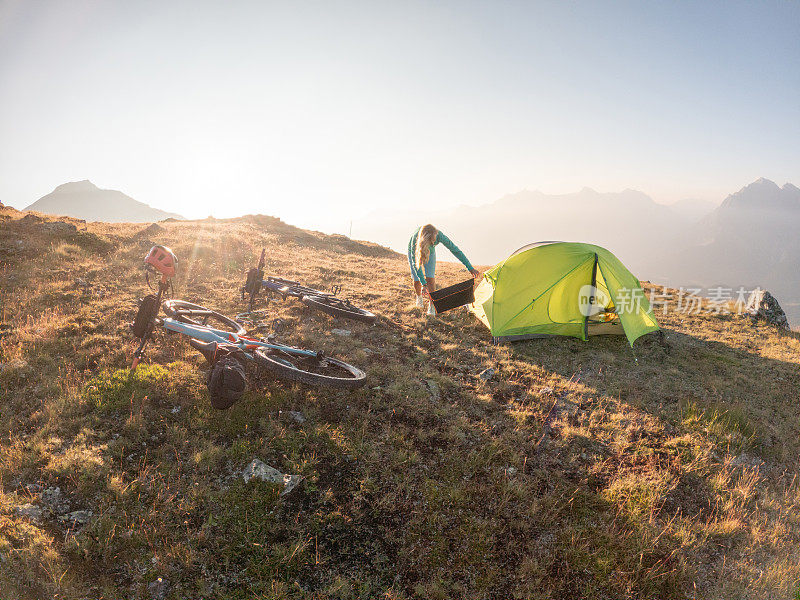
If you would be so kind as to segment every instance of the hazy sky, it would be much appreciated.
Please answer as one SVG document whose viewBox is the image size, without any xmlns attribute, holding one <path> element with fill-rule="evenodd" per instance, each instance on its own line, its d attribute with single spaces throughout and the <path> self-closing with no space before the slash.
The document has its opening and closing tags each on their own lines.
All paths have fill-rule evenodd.
<svg viewBox="0 0 800 600">
<path fill-rule="evenodd" d="M 596 2 L 236 2 L 133 2 L 0 0 L 0 201 L 23 208 L 61 183 L 82 179 L 122 191 L 144 202 L 189 216 L 229 216 L 250 212 L 273 214 L 300 225 L 344 232 L 348 220 L 379 207 L 403 204 L 415 209 L 487 202 L 524 188 L 564 194 L 588 186 L 604 192 L 636 187 L 664 204 L 684 198 L 719 199 L 761 176 L 800 185 L 800 1 Z"/>
</svg>

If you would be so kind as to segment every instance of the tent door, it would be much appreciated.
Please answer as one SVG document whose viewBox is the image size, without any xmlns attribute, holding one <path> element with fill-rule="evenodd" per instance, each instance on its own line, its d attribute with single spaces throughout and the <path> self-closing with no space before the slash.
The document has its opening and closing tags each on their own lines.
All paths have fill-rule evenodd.
<svg viewBox="0 0 800 600">
<path fill-rule="evenodd" d="M 592 294 L 596 293 L 597 274 L 598 262 L 598 256 L 596 252 L 594 255 L 594 262 L 592 270 L 591 283 Z M 583 337 L 584 341 L 588 340 L 589 315 L 590 311 L 588 309 L 584 318 L 584 333 Z M 593 300 L 596 301 L 596 296 L 597 295 L 593 296 Z M 594 302 L 590 301 L 590 306 L 594 304 Z"/>
</svg>

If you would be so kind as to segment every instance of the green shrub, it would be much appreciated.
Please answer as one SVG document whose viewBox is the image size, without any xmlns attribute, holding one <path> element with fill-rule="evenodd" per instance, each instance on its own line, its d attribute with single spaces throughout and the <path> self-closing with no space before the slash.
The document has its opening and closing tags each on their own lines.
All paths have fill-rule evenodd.
<svg viewBox="0 0 800 600">
<path fill-rule="evenodd" d="M 119 409 L 153 395 L 157 397 L 168 396 L 174 396 L 176 391 L 176 384 L 167 368 L 157 365 L 141 365 L 134 372 L 127 369 L 105 370 L 87 382 L 82 391 L 82 398 L 99 409 Z"/>
</svg>

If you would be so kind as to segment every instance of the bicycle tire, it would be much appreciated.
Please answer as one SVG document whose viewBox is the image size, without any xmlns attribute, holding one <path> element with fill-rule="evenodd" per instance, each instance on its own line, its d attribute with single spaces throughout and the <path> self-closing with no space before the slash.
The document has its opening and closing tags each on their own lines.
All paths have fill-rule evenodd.
<svg viewBox="0 0 800 600">
<path fill-rule="evenodd" d="M 373 324 L 378 317 L 373 313 L 355 306 L 347 300 L 342 300 L 333 296 L 322 296 L 308 295 L 302 297 L 301 301 L 309 307 L 322 311 L 334 317 L 341 317 L 366 323 Z"/>
<path fill-rule="evenodd" d="M 278 350 L 260 347 L 255 350 L 256 363 L 271 371 L 277 376 L 281 378 L 306 384 L 341 389 L 356 389 L 362 387 L 366 382 L 366 374 L 361 370 L 343 361 L 325 356 L 320 359 L 311 359 L 291 352 L 291 348 L 284 350 Z M 304 366 L 313 367 L 313 360 L 319 360 L 315 371 L 307 370 Z M 331 374 L 325 374 L 322 370 L 329 370 Z"/>
<path fill-rule="evenodd" d="M 213 327 L 208 324 L 209 319 L 213 319 L 216 325 L 221 325 L 222 327 L 214 326 L 215 329 L 220 329 L 226 332 L 241 336 L 246 334 L 246 329 L 238 322 L 220 313 L 199 305 L 184 301 L 171 299 L 164 302 L 163 308 L 166 315 L 182 323 L 208 327 Z"/>
</svg>

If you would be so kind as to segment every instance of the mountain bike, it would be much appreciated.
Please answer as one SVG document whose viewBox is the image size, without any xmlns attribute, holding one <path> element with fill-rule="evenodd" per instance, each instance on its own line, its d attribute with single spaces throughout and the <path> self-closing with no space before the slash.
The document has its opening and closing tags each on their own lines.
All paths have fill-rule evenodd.
<svg viewBox="0 0 800 600">
<path fill-rule="evenodd" d="M 271 335 L 264 338 L 251 337 L 239 322 L 220 313 L 202 306 L 181 300 L 164 298 L 170 287 L 170 281 L 175 272 L 177 260 L 168 248 L 156 245 L 144 259 L 147 270 L 161 275 L 157 295 L 150 294 L 141 301 L 136 318 L 131 327 L 135 336 L 140 338 L 140 344 L 134 354 L 132 370 L 136 368 L 144 354 L 144 348 L 156 327 L 188 336 L 190 345 L 199 351 L 212 363 L 219 350 L 235 351 L 242 360 L 270 371 L 278 377 L 307 384 L 343 389 L 353 389 L 363 386 L 366 381 L 365 373 L 356 367 L 318 351 L 304 349 L 279 343 Z M 162 307 L 166 317 L 158 317 Z M 166 258 L 157 258 L 166 253 Z"/>
<path fill-rule="evenodd" d="M 309 307 L 326 313 L 335 317 L 341 317 L 367 323 L 374 323 L 377 317 L 374 313 L 358 307 L 349 301 L 336 297 L 341 291 L 341 286 L 336 286 L 332 292 L 327 292 L 314 288 L 306 286 L 300 282 L 273 276 L 264 277 L 265 249 L 262 249 L 261 256 L 257 267 L 251 268 L 248 272 L 245 284 L 241 289 L 242 300 L 249 294 L 248 308 L 253 313 L 256 298 L 262 290 L 267 290 L 266 300 L 278 295 L 284 300 L 288 297 L 300 299 L 302 303 Z"/>
</svg>

